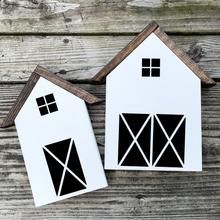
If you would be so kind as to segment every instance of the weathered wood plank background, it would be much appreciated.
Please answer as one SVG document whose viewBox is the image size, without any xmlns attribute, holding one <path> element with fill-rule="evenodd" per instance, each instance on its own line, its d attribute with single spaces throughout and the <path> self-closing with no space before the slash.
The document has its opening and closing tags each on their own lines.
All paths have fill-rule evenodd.
<svg viewBox="0 0 220 220">
<path fill-rule="evenodd" d="M 101 98 L 105 98 L 105 85 L 91 85 L 91 77 L 132 39 L 135 34 L 145 27 L 150 20 L 156 20 L 174 39 L 181 48 L 185 49 L 196 62 L 211 76 L 220 81 L 220 0 L 197 1 L 189 0 L 180 1 L 158 0 L 125 0 L 121 1 L 107 0 L 18 0 L 0 0 L 0 123 L 6 115 L 36 65 L 40 64 L 67 79 L 80 84 L 80 86 Z M 202 89 L 203 167 L 203 172 L 155 172 L 111 171 L 106 172 L 109 184 L 108 188 L 66 200 L 40 208 L 35 208 L 15 128 L 0 129 L 0 219 L 122 219 L 220 219 L 220 82 L 214 87 Z M 89 107 L 90 114 L 102 157 L 104 148 L 104 102 L 99 105 Z"/>
</svg>

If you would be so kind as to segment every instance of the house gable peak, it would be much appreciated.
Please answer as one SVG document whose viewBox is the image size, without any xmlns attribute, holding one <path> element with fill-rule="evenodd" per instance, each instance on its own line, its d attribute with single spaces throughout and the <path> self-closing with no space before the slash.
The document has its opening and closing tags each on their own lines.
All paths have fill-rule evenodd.
<svg viewBox="0 0 220 220">
<path fill-rule="evenodd" d="M 114 69 L 130 54 L 152 33 L 154 33 L 172 52 L 191 70 L 201 81 L 203 85 L 212 86 L 216 84 L 214 80 L 209 77 L 182 49 L 178 48 L 174 41 L 163 31 L 161 29 L 158 24 L 154 21 L 153 21 L 147 25 L 143 30 L 142 32 L 141 32 L 125 47 L 105 66 L 92 78 L 96 82 L 100 82 L 104 80 L 107 75 L 111 73 L 113 69 Z"/>
<path fill-rule="evenodd" d="M 22 90 L 8 114 L 3 120 L 2 124 L 0 126 L 2 128 L 9 127 L 13 125 L 16 117 L 34 88 L 40 78 L 41 77 L 46 79 L 56 85 L 60 87 L 78 97 L 82 99 L 89 104 L 94 104 L 99 102 L 102 101 L 102 100 L 82 89 L 78 87 L 58 76 L 50 72 L 45 68 L 41 66 L 38 65 L 31 75 L 28 81 Z"/>
</svg>

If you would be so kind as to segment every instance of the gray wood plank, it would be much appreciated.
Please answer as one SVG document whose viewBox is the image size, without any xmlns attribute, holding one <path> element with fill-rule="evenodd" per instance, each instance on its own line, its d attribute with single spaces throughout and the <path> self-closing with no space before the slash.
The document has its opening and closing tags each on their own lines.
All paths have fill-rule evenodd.
<svg viewBox="0 0 220 220">
<path fill-rule="evenodd" d="M 203 172 L 168 172 L 106 171 L 109 184 L 108 188 L 66 200 L 40 208 L 34 208 L 31 192 L 21 152 L 15 127 L 4 129 L 0 129 L 0 219 L 89 219 L 174 219 L 220 219 L 220 101 L 220 82 L 215 87 L 202 90 L 202 117 L 203 139 Z M 22 88 L 23 84 L 5 84 L 0 86 L 0 121 L 6 115 Z M 104 137 L 104 102 L 98 105 L 88 107 L 101 154 L 103 159 Z M 105 85 L 98 85 L 80 84 L 81 87 L 96 95 L 101 98 L 105 98 Z"/>
<path fill-rule="evenodd" d="M 0 83 L 5 82 L 26 82 L 32 71 L 33 71 L 37 64 L 47 67 L 50 70 L 54 72 L 60 72 L 60 75 L 66 79 L 71 80 L 89 80 L 129 42 L 134 36 L 44 36 L 0 36 Z M 185 35 L 172 36 L 180 48 L 184 49 L 199 65 L 206 73 L 215 78 L 220 77 L 220 35 L 207 35 L 203 36 L 195 35 L 191 36 Z"/>
<path fill-rule="evenodd" d="M 28 1 L 24 0 L 2 0 L 0 5 L 1 9 L 0 16 L 0 33 L 64 33 L 122 33 L 140 32 L 150 20 L 155 20 L 169 32 L 182 33 L 220 33 L 219 23 L 220 21 L 220 16 L 219 12 L 220 0 L 196 0 L 198 1 L 188 0 L 180 1 L 176 0 L 172 1 L 166 0 L 138 0 L 110 1 L 86 0 L 88 1 L 77 0 L 73 1 L 69 0 L 32 0 Z"/>
</svg>

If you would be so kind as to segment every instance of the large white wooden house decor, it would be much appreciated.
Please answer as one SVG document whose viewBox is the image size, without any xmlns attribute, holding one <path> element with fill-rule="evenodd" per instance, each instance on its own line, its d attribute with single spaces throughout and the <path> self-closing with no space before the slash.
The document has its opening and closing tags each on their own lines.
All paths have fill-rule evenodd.
<svg viewBox="0 0 220 220">
<path fill-rule="evenodd" d="M 215 82 L 205 74 L 183 50 L 179 49 L 175 44 L 160 28 L 155 22 L 152 22 L 121 51 L 94 77 L 95 82 L 99 82 L 106 78 L 106 119 L 105 142 L 105 169 L 128 170 L 149 170 L 202 171 L 202 166 L 201 119 L 201 83 L 214 86 Z"/>
<path fill-rule="evenodd" d="M 9 127 L 15 123 L 17 130 L 22 151 L 32 190 L 35 203 L 36 206 L 40 206 L 98 189 L 108 186 L 107 185 L 106 179 L 95 138 L 85 102 L 90 104 L 94 104 L 100 101 L 100 99 L 57 76 L 51 73 L 43 67 L 37 66 L 6 118 L 3 121 L 1 127 Z"/>
</svg>

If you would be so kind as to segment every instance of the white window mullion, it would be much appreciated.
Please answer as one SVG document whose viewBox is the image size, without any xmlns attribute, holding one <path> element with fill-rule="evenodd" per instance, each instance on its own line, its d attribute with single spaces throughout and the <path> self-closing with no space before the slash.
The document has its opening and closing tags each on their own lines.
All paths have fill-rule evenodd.
<svg viewBox="0 0 220 220">
<path fill-rule="evenodd" d="M 150 143 L 150 166 L 154 165 L 153 164 L 153 142 L 154 128 L 154 117 L 155 116 L 151 115 L 151 128 Z"/>
</svg>

